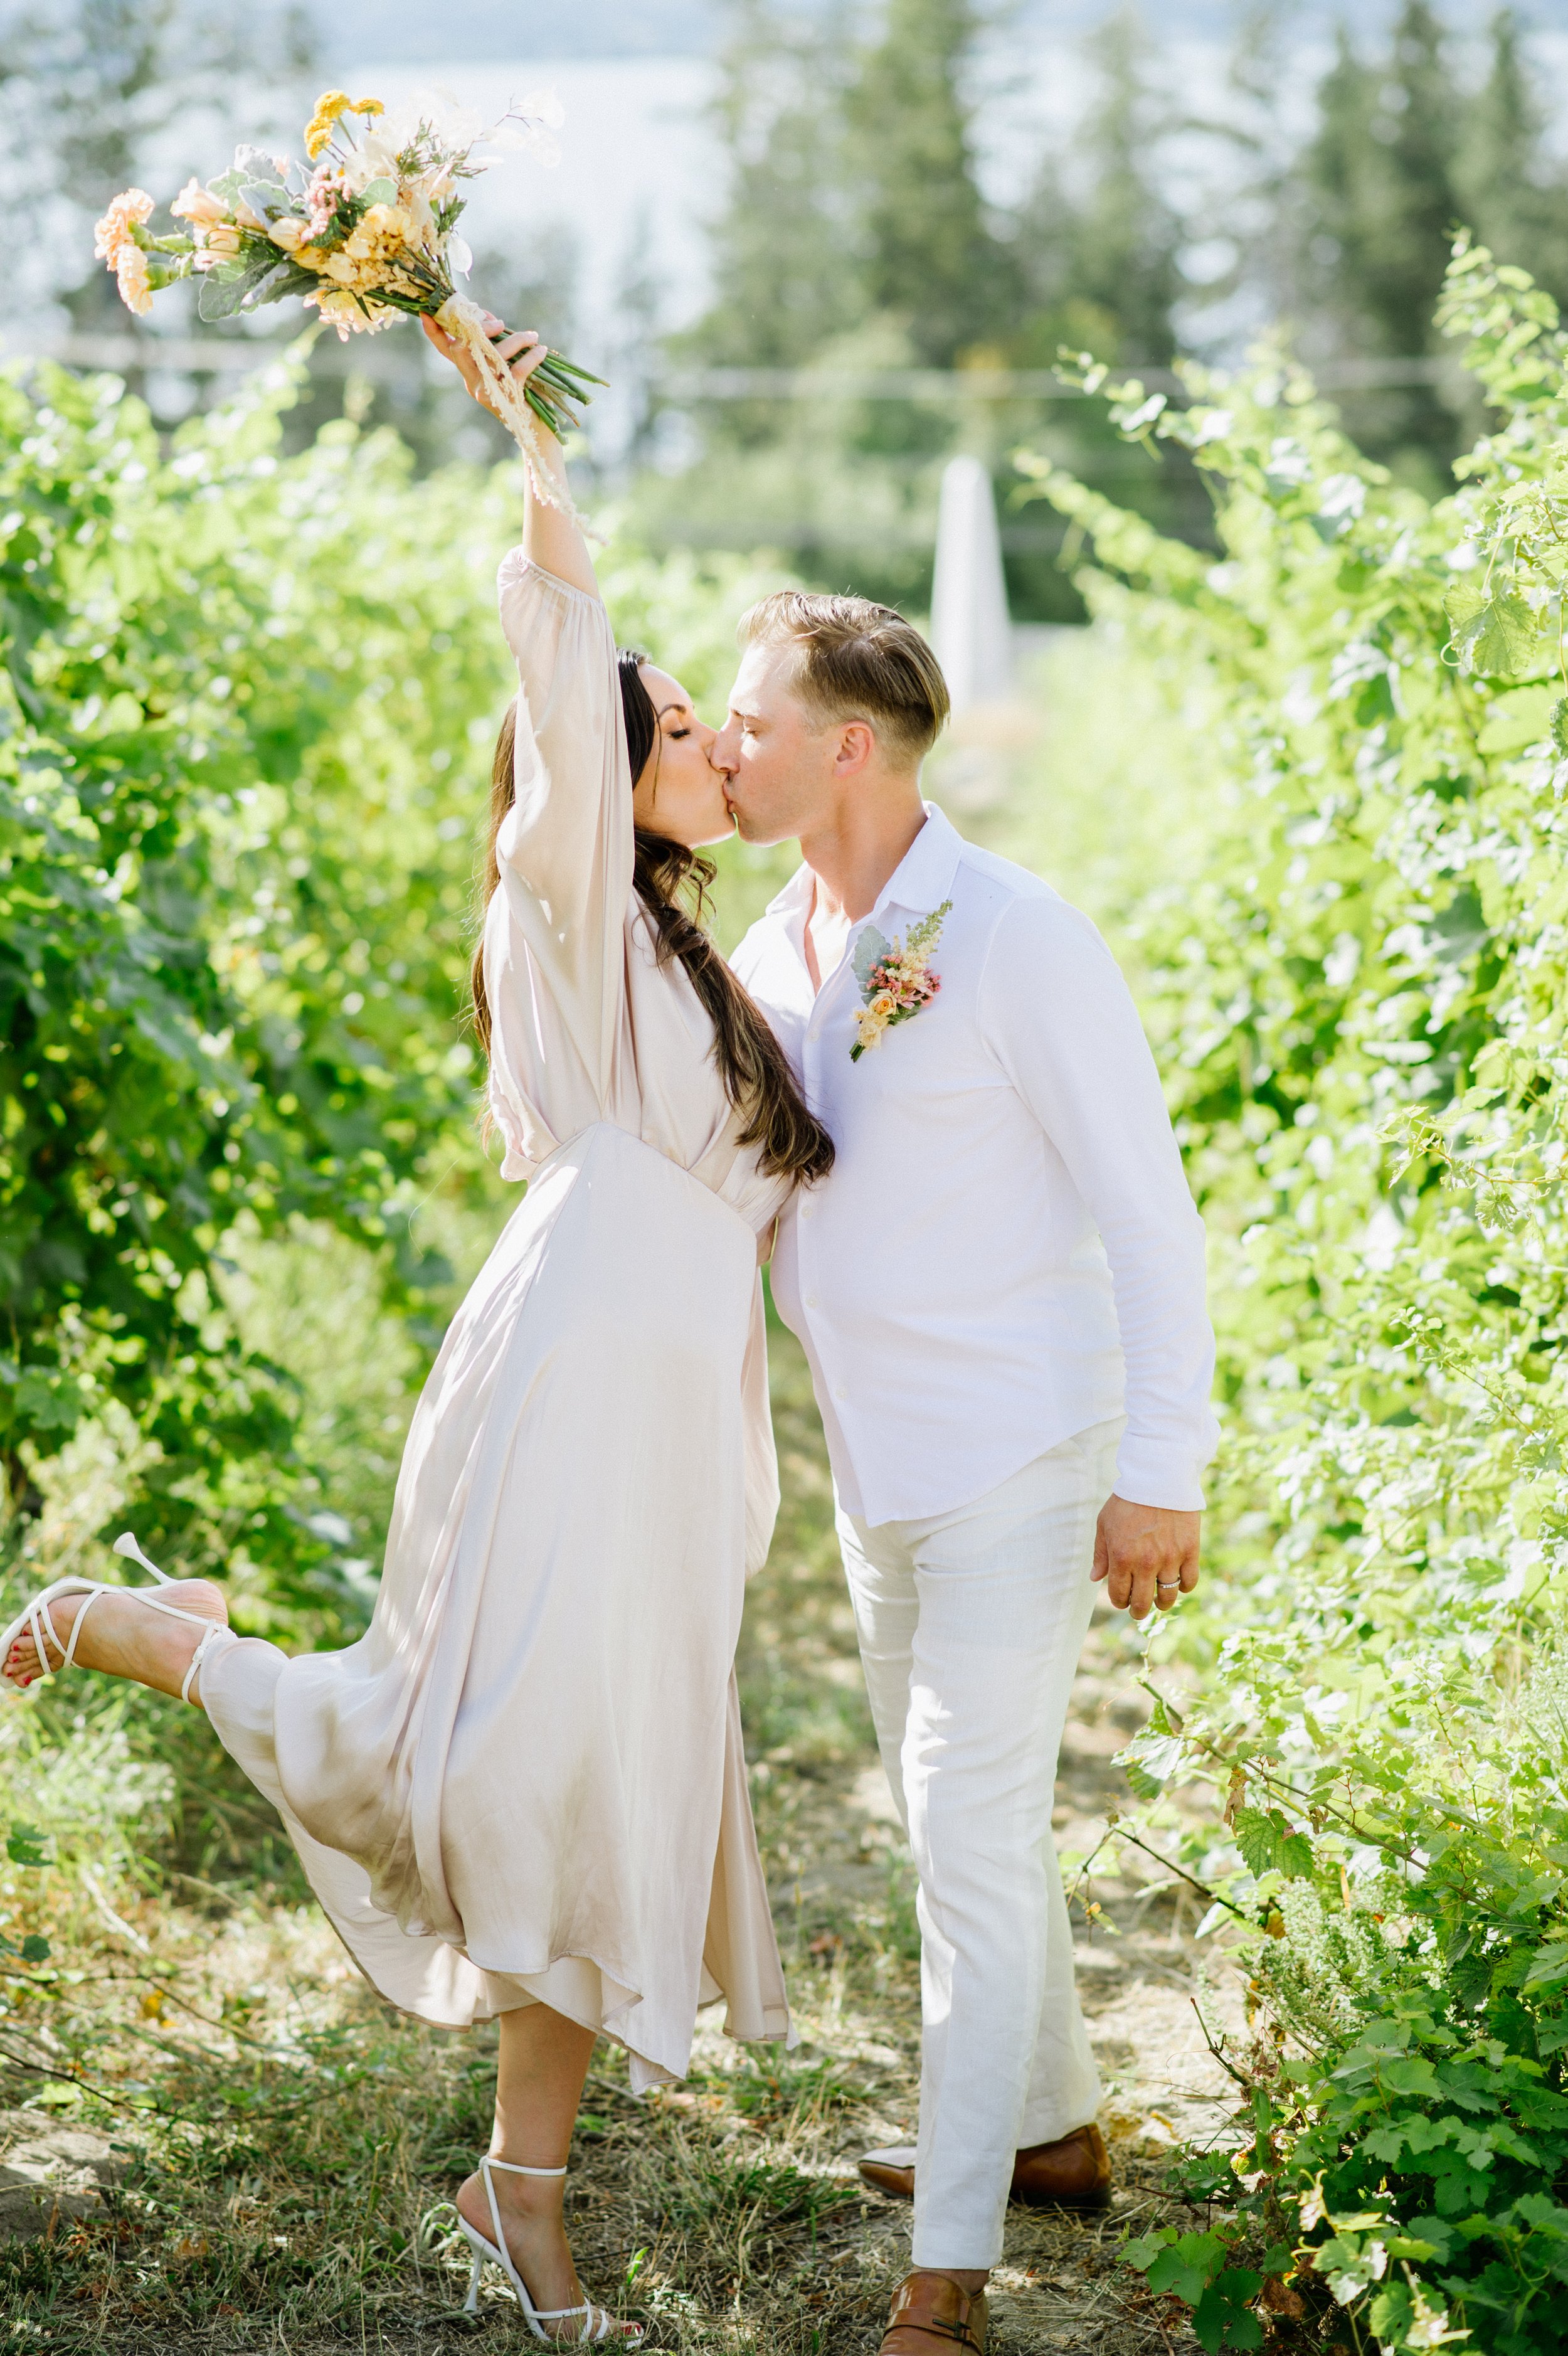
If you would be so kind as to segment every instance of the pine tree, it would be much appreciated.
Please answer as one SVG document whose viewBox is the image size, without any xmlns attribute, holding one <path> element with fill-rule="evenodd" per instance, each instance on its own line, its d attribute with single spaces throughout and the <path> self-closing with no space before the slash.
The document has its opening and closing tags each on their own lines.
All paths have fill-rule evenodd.
<svg viewBox="0 0 1568 2356">
<path fill-rule="evenodd" d="M 971 109 L 964 86 L 982 20 L 969 0 L 889 0 L 879 39 L 863 52 L 846 102 L 849 165 L 863 255 L 862 277 L 870 305 L 911 322 L 920 348 L 934 365 L 946 365 L 966 347 L 994 337 L 1012 322 L 1017 284 L 1008 248 L 993 231 L 976 173 Z"/>
<path fill-rule="evenodd" d="M 1492 20 L 1490 75 L 1470 106 L 1458 166 L 1461 215 L 1500 260 L 1524 267 L 1563 305 L 1568 305 L 1568 177 L 1546 156 L 1544 112 L 1536 96 L 1521 32 L 1514 10 L 1506 7 Z"/>
<path fill-rule="evenodd" d="M 1013 324 L 1015 280 L 1010 248 L 993 228 L 976 177 L 967 78 L 979 18 L 969 0 L 885 0 L 875 37 L 856 45 L 817 16 L 785 16 L 778 0 L 732 0 L 719 114 L 731 161 L 729 207 L 715 233 L 715 303 L 704 320 L 666 347 L 676 364 L 881 371 L 946 366 L 980 346 L 995 346 Z M 842 584 L 851 552 L 857 586 L 917 605 L 929 589 L 929 538 L 941 466 L 965 421 L 954 401 L 869 398 L 851 391 L 803 402 L 763 397 L 698 404 L 686 412 L 700 453 L 677 484 L 644 477 L 639 509 L 652 532 L 725 541 L 733 534 L 787 548 L 802 569 Z"/>
<path fill-rule="evenodd" d="M 1200 289 L 1184 296 L 1189 342 L 1200 354 L 1211 344 L 1228 354 L 1274 321 L 1301 319 L 1300 267 L 1311 233 L 1304 229 L 1305 198 L 1296 151 L 1294 57 L 1290 30 L 1291 0 L 1254 0 L 1241 16 L 1227 67 L 1222 101 L 1213 118 L 1184 127 L 1205 137 L 1204 166 L 1185 208 L 1184 225 L 1188 237 L 1209 250 Z"/>
<path fill-rule="evenodd" d="M 1465 104 L 1449 66 L 1443 27 L 1425 0 L 1405 0 L 1387 59 L 1365 61 L 1341 27 L 1335 62 L 1318 90 L 1318 129 L 1303 159 L 1307 241 L 1301 277 L 1313 311 L 1304 340 L 1309 356 L 1388 363 L 1420 360 L 1443 349 L 1432 324 L 1454 228 L 1463 210 L 1458 171 Z M 1356 437 L 1382 455 L 1406 450 L 1427 471 L 1445 468 L 1458 441 L 1458 417 L 1435 383 L 1416 381 L 1345 402 Z"/>
<path fill-rule="evenodd" d="M 1017 223 L 1016 253 L 1026 298 L 1007 356 L 1019 368 L 1051 369 L 1063 350 L 1083 351 L 1128 369 L 1168 367 L 1176 348 L 1174 313 L 1184 285 L 1177 262 L 1184 229 L 1165 192 L 1170 177 L 1162 150 L 1170 123 L 1149 68 L 1152 43 L 1135 9 L 1125 8 L 1084 45 L 1097 84 L 1066 158 L 1046 153 Z M 1210 537 L 1211 509 L 1206 489 L 1185 453 L 1164 453 L 1162 464 L 1126 446 L 1098 402 L 1058 402 L 1010 412 L 1008 440 L 1044 448 L 1083 479 L 1147 515 L 1163 530 L 1201 541 Z M 1018 612 L 1066 619 L 1081 610 L 1055 560 L 1062 535 L 1034 508 L 1008 559 L 1009 581 Z"/>
<path fill-rule="evenodd" d="M 1177 262 L 1184 230 L 1166 192 L 1169 174 L 1161 166 L 1160 144 L 1167 128 L 1163 110 L 1147 78 L 1149 38 L 1136 9 L 1125 8 L 1092 37 L 1085 48 L 1099 87 L 1076 136 L 1076 180 L 1084 190 L 1076 205 L 1063 204 L 1052 171 L 1036 195 L 1033 228 L 1049 253 L 1051 231 L 1041 215 L 1043 198 L 1055 209 L 1053 275 L 1061 299 L 1113 323 L 1114 350 L 1104 355 L 1128 363 L 1167 366 L 1175 350 L 1174 310 L 1184 288 Z"/>
<path fill-rule="evenodd" d="M 815 22 L 792 22 L 769 0 L 731 0 L 731 28 L 720 57 L 720 88 L 714 112 L 730 164 L 729 202 L 711 236 L 714 300 L 705 317 L 677 343 L 679 356 L 719 366 L 788 367 L 803 365 L 816 345 L 855 324 L 866 301 L 847 231 L 842 113 L 843 48 Z"/>
</svg>

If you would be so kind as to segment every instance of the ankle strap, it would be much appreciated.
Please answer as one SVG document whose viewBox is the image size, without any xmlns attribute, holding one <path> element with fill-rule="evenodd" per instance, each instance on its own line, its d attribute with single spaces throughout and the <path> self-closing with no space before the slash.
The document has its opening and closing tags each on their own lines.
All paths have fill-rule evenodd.
<svg viewBox="0 0 1568 2356">
<path fill-rule="evenodd" d="M 63 1648 L 48 1611 L 39 1615 L 59 1649 L 62 1652 L 60 1670 L 74 1666 L 77 1644 L 89 1612 L 99 1598 L 101 1590 L 95 1588 L 84 1597 Z M 44 1665 L 48 1667 L 47 1655 L 40 1644 L 37 1648 Z M 38 1633 L 35 1627 L 35 1638 Z"/>
<path fill-rule="evenodd" d="M 211 1621 L 195 1646 L 180 1688 L 180 1700 L 200 1708 L 205 1706 L 193 1695 L 193 1688 L 208 1652 L 218 1638 L 229 1633 L 225 1623 Z"/>
<path fill-rule="evenodd" d="M 540 2169 L 492 2158 L 487 2155 L 479 2158 L 478 2172 L 485 2194 L 493 2233 L 495 2248 L 503 2254 L 503 2263 L 510 2276 L 512 2270 L 509 2258 L 505 2255 L 508 2246 L 493 2178 L 493 2171 L 497 2170 L 539 2178 L 562 2179 L 569 2173 L 566 2168 Z"/>
</svg>

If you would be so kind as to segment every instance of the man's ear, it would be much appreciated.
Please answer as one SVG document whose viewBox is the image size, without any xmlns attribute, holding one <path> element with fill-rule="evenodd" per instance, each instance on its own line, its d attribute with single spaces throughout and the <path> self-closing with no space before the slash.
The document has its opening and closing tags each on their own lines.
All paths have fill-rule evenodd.
<svg viewBox="0 0 1568 2356">
<path fill-rule="evenodd" d="M 839 732 L 834 762 L 834 776 L 841 780 L 861 774 L 872 762 L 876 750 L 875 732 L 868 723 L 859 719 L 843 723 Z"/>
</svg>

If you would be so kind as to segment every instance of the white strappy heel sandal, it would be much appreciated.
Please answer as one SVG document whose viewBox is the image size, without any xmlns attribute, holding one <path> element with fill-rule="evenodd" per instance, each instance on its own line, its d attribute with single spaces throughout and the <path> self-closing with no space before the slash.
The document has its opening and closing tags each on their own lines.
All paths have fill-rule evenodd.
<svg viewBox="0 0 1568 2356">
<path fill-rule="evenodd" d="M 614 2340 L 625 2345 L 636 2345 L 644 2337 L 641 2326 L 622 2322 L 591 2301 L 558 2310 L 538 2310 L 510 2257 L 492 2179 L 492 2169 L 540 2178 L 565 2178 L 568 2169 L 531 2168 L 486 2157 L 479 2159 L 479 2173 L 485 2190 L 495 2238 L 493 2243 L 459 2213 L 458 2222 L 473 2251 L 471 2279 L 464 2313 L 477 2312 L 479 2286 L 485 2265 L 489 2264 L 503 2269 L 535 2340 L 552 2344 L 592 2344 Z M 581 2315 L 582 2329 L 568 2338 L 542 2328 L 545 2324 L 564 2322 Z"/>
<path fill-rule="evenodd" d="M 24 1633 L 31 1635 L 42 1674 L 55 1674 L 74 1665 L 76 1645 L 91 1605 L 101 1595 L 138 1591 L 76 1577 L 66 1577 L 41 1590 L 0 1635 L 0 1667 L 8 1658 L 13 1646 Z M 190 1702 L 197 1676 L 215 1636 L 227 1631 L 227 1623 L 180 1608 L 144 1591 L 139 1598 L 150 1608 L 202 1628 L 205 1632 L 197 1644 L 181 1686 L 181 1701 Z M 69 1638 L 62 1643 L 54 1627 L 48 1608 L 56 1600 L 80 1594 L 87 1599 L 76 1615 Z M 151 1562 L 129 1531 L 114 1541 L 113 1552 L 139 1562 L 161 1584 L 179 1583 Z M 60 1658 L 51 1666 L 50 1647 Z M 0 1679 L 14 1692 L 9 1680 Z"/>
</svg>

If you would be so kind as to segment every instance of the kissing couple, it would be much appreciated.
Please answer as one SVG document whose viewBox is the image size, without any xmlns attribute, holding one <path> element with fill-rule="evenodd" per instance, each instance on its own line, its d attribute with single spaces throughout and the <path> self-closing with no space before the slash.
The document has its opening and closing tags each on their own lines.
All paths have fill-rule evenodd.
<svg viewBox="0 0 1568 2356">
<path fill-rule="evenodd" d="M 563 2177 L 590 2056 L 600 2034 L 624 2046 L 635 2092 L 686 2072 L 699 2006 L 722 1997 L 732 2037 L 788 2039 L 788 2002 L 751 1813 L 733 1667 L 746 1578 L 765 1558 L 777 1505 L 760 1268 L 808 1355 L 831 1456 L 843 1555 L 881 1756 L 918 1865 L 923 2031 L 918 2145 L 866 2158 L 869 2180 L 913 2196 L 912 2269 L 895 2292 L 882 2356 L 979 2355 L 1008 2197 L 1096 2206 L 1109 2196 L 1097 2074 L 1074 1990 L 1072 1933 L 1051 1831 L 1056 1757 L 1094 1586 L 1138 1617 L 1196 1585 L 1213 1346 L 1204 1308 L 1204 1241 L 1132 999 L 1094 927 L 1036 877 L 965 841 L 920 792 L 920 767 L 949 709 L 933 650 L 894 611 L 852 597 L 778 593 L 751 611 L 725 726 L 705 727 L 678 682 L 614 641 L 576 517 L 529 484 L 520 545 L 500 565 L 500 616 L 520 680 L 496 753 L 485 913 L 472 987 L 504 1177 L 528 1188 L 452 1324 L 411 1421 L 371 1626 L 347 1650 L 293 1657 L 229 1629 L 219 1587 L 166 1580 L 152 1591 L 66 1579 L 36 1598 L 0 1645 L 13 1684 L 75 1664 L 135 1680 L 205 1708 L 226 1748 L 282 1815 L 325 1912 L 373 1987 L 401 2010 L 450 2029 L 499 2018 L 492 2145 L 456 2194 L 476 2296 L 485 2267 L 500 2270 L 536 2340 L 575 2344 L 641 2338 L 580 2286 L 563 2226 Z M 727 965 L 690 907 L 699 851 L 737 829 L 751 842 L 799 839 L 805 862 Z M 524 383 L 547 348 L 498 331 L 497 348 Z M 477 394 L 474 361 L 424 325 Z"/>
</svg>

